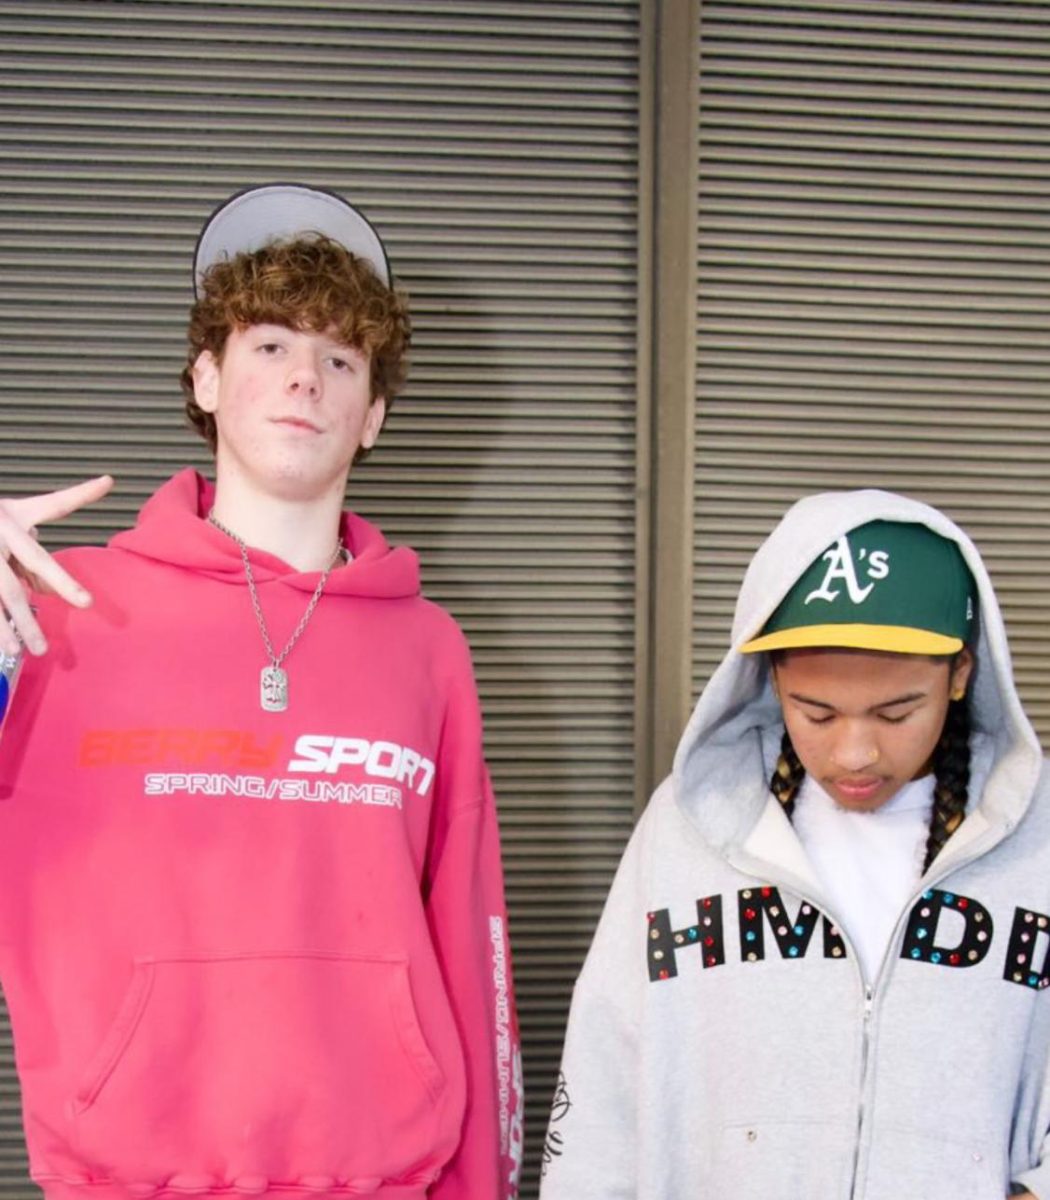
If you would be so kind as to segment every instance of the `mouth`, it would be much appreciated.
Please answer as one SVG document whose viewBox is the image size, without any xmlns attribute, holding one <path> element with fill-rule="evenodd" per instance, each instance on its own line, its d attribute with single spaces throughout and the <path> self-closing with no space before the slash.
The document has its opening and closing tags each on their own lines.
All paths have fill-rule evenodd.
<svg viewBox="0 0 1050 1200">
<path fill-rule="evenodd" d="M 272 423 L 287 428 L 301 430 L 305 432 L 316 433 L 321 433 L 321 428 L 306 418 L 293 415 L 272 418 Z"/>
<path fill-rule="evenodd" d="M 861 803 L 872 798 L 881 789 L 885 782 L 884 778 L 877 776 L 846 776 L 829 781 L 836 792 L 844 798 L 855 803 Z"/>
</svg>

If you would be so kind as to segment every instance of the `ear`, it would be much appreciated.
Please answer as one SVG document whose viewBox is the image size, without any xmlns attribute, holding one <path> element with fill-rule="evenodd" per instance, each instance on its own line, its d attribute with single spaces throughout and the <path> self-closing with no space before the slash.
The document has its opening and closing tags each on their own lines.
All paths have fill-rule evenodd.
<svg viewBox="0 0 1050 1200">
<path fill-rule="evenodd" d="M 386 405 L 385 397 L 378 396 L 373 399 L 367 412 L 361 436 L 361 446 L 368 451 L 375 445 L 385 419 Z"/>
<path fill-rule="evenodd" d="M 972 652 L 968 647 L 964 647 L 957 656 L 951 674 L 949 685 L 949 695 L 952 700 L 960 700 L 964 697 L 974 666 L 974 657 Z"/>
<path fill-rule="evenodd" d="M 194 396 L 199 409 L 214 415 L 218 407 L 220 368 L 215 356 L 207 349 L 199 354 L 192 367 L 192 376 L 194 387 Z"/>
</svg>

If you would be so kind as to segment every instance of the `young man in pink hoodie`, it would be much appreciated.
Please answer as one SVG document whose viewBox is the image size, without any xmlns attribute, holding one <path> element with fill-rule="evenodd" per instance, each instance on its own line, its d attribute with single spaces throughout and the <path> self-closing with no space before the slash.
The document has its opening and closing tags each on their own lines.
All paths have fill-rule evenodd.
<svg viewBox="0 0 1050 1200">
<path fill-rule="evenodd" d="M 0 750 L 0 973 L 14 1028 L 32 1177 L 53 1200 L 141 1200 L 154 1196 L 376 1197 L 382 1200 L 507 1200 L 516 1194 L 521 1147 L 521 1078 L 496 821 L 468 647 L 450 616 L 421 597 L 417 557 L 341 506 L 351 464 L 373 446 L 403 377 L 410 325 L 378 235 L 356 209 L 332 194 L 285 184 L 238 193 L 212 216 L 198 241 L 189 358 L 183 380 L 190 418 L 216 451 L 215 485 L 186 470 L 167 482 L 108 546 L 46 554 L 32 530 L 106 494 L 108 476 L 57 493 L 0 503 L 0 600 L 29 651 Z M 17 637 L 0 622 L 0 650 L 17 652 Z"/>
</svg>

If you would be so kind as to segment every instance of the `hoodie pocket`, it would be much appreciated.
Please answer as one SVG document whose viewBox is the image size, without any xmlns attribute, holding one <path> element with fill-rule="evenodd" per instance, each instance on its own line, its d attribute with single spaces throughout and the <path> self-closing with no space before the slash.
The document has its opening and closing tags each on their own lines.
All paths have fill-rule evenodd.
<svg viewBox="0 0 1050 1200">
<path fill-rule="evenodd" d="M 83 1076 L 72 1102 L 76 1146 L 89 1162 L 104 1165 L 115 1178 L 150 1180 L 178 1175 L 185 1183 L 229 1183 L 237 1179 L 324 1182 L 399 1178 L 426 1165 L 435 1147 L 446 1088 L 443 1074 L 424 1038 L 412 997 L 407 964 L 403 960 L 318 954 L 218 956 L 136 961 L 127 993 L 109 1032 Z"/>
<path fill-rule="evenodd" d="M 798 1200 L 842 1195 L 848 1179 L 849 1164 L 843 1150 L 851 1142 L 851 1131 L 838 1124 L 813 1120 L 761 1120 L 753 1122 L 727 1124 L 722 1127 L 712 1180 L 711 1195 L 729 1197 L 735 1200 Z"/>
<path fill-rule="evenodd" d="M 868 1158 L 865 1195 L 873 1200 L 899 1200 L 904 1190 L 910 1195 L 929 1200 L 1003 1200 L 1008 1191 L 1008 1167 L 1005 1152 L 995 1152 L 981 1138 L 965 1139 L 954 1129 L 949 1137 L 943 1133 L 927 1134 L 882 1123 L 879 1128 Z"/>
</svg>

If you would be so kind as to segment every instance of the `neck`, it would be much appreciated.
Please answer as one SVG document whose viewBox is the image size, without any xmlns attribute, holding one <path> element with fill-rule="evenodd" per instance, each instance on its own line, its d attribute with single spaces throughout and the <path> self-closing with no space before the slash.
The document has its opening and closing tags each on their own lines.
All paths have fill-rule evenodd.
<svg viewBox="0 0 1050 1200">
<path fill-rule="evenodd" d="M 220 476 L 211 513 L 230 531 L 252 548 L 272 554 L 301 572 L 322 571 L 329 567 L 338 541 L 342 502 L 342 492 L 317 499 L 298 501 L 256 493 L 248 497 L 239 494 L 239 489 L 229 486 L 224 488 Z"/>
</svg>

